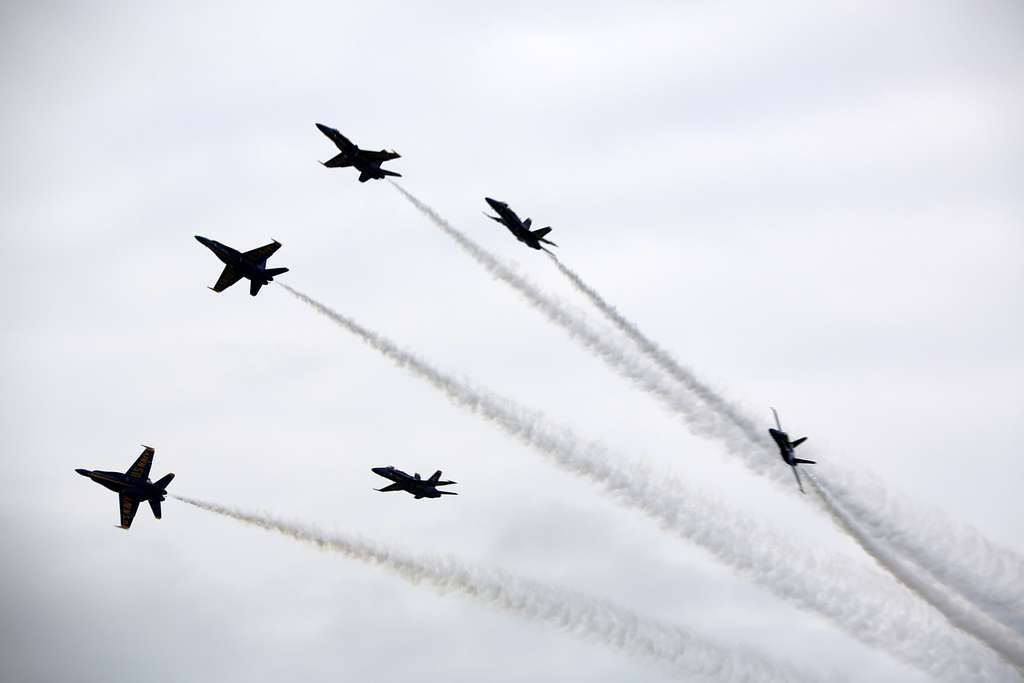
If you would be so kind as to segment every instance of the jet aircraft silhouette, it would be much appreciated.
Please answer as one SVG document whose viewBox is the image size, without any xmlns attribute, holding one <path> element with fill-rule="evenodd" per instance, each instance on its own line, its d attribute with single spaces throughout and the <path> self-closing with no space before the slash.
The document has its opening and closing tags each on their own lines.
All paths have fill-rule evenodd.
<svg viewBox="0 0 1024 683">
<path fill-rule="evenodd" d="M 485 196 L 485 200 L 499 216 L 492 216 L 485 213 L 484 215 L 506 226 L 519 241 L 536 250 L 543 249 L 541 243 L 557 246 L 556 244 L 544 238 L 551 231 L 552 227 L 546 227 L 531 231 L 532 219 L 520 220 L 516 213 L 509 208 L 508 204 Z"/>
<path fill-rule="evenodd" d="M 780 454 L 785 463 L 791 467 L 801 493 L 805 493 L 797 469 L 797 464 L 816 464 L 815 461 L 802 459 L 795 457 L 795 448 L 806 441 L 808 437 L 802 437 L 794 441 L 790 441 L 787 433 L 782 430 L 776 410 L 772 407 L 772 411 L 775 419 L 776 428 L 769 428 L 769 433 L 780 450 Z"/>
<path fill-rule="evenodd" d="M 272 281 L 275 276 L 288 272 L 289 268 L 266 268 L 266 262 L 282 245 L 275 240 L 271 243 L 246 252 L 240 252 L 217 241 L 196 235 L 195 239 L 208 248 L 224 263 L 225 267 L 216 283 L 210 289 L 216 292 L 220 292 L 228 288 L 244 277 L 250 280 L 250 295 L 256 296 L 261 287 Z"/>
<path fill-rule="evenodd" d="M 456 482 L 439 480 L 442 473 L 439 469 L 430 478 L 425 480 L 421 478 L 419 473 L 410 475 L 392 466 L 371 468 L 373 473 L 395 482 L 376 491 L 382 492 L 405 491 L 413 495 L 416 499 L 427 498 L 438 498 L 443 495 L 457 495 L 457 493 L 448 491 L 439 491 L 437 487 L 455 484 Z"/>
<path fill-rule="evenodd" d="M 74 470 L 79 474 L 86 477 L 119 494 L 120 518 L 120 528 L 129 529 L 141 501 L 148 501 L 155 518 L 161 519 L 161 501 L 165 500 L 167 487 L 175 475 L 171 473 L 154 482 L 148 479 L 155 451 L 152 447 L 144 446 L 144 450 L 127 472 L 121 472 L 80 469 Z"/>
<path fill-rule="evenodd" d="M 386 176 L 401 177 L 401 174 L 380 168 L 383 162 L 401 157 L 397 152 L 384 150 L 376 151 L 361 149 L 337 130 L 317 122 L 316 127 L 335 144 L 341 152 L 321 165 L 332 168 L 353 166 L 360 171 L 359 182 L 365 182 L 370 179 L 382 179 Z"/>
</svg>

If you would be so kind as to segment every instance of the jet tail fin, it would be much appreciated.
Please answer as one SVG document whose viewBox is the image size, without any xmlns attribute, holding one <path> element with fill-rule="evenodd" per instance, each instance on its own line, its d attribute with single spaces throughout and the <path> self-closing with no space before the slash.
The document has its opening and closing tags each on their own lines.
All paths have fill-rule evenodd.
<svg viewBox="0 0 1024 683">
<path fill-rule="evenodd" d="M 174 479 L 175 475 L 173 473 L 169 473 L 157 481 L 154 485 L 162 489 L 166 490 L 166 489 L 170 482 Z"/>
<path fill-rule="evenodd" d="M 437 492 L 441 495 L 458 495 L 458 493 L 450 491 L 439 491 Z"/>
<path fill-rule="evenodd" d="M 149 503 L 154 516 L 157 519 L 161 519 L 161 503 L 159 499 L 150 499 Z"/>
<path fill-rule="evenodd" d="M 795 448 L 806 441 L 808 437 L 803 437 L 791 442 L 790 441 L 790 446 L 794 448 Z"/>
<path fill-rule="evenodd" d="M 809 460 L 797 458 L 793 458 L 796 463 L 805 464 L 817 464 L 816 461 Z"/>
<path fill-rule="evenodd" d="M 428 480 L 428 483 L 435 484 L 439 481 L 441 475 L 443 471 L 439 470 L 434 472 Z"/>
<path fill-rule="evenodd" d="M 269 268 L 264 271 L 268 278 L 272 278 L 289 271 L 289 268 L 285 267 L 278 268 Z"/>
<path fill-rule="evenodd" d="M 395 172 L 384 169 L 380 169 L 380 172 L 385 176 L 401 177 L 403 176 L 399 173 Z"/>
</svg>

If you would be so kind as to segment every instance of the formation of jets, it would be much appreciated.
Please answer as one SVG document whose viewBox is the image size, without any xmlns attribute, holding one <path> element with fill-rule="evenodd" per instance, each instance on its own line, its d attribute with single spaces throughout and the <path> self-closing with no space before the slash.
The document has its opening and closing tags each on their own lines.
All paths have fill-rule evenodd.
<svg viewBox="0 0 1024 683">
<path fill-rule="evenodd" d="M 119 494 L 121 529 L 130 528 L 140 502 L 148 501 L 155 518 L 161 519 L 161 501 L 165 500 L 167 487 L 175 475 L 169 474 L 154 482 L 150 481 L 149 474 L 155 450 L 148 446 L 126 473 L 107 471 L 76 469 L 78 473 Z M 243 278 L 250 280 L 250 294 L 255 297 L 262 287 L 290 269 L 283 267 L 267 268 L 267 260 L 283 245 L 275 240 L 269 244 L 243 252 L 211 239 L 197 235 L 195 239 L 213 252 L 225 266 L 212 290 L 220 293 Z M 322 164 L 329 168 L 352 167 L 359 171 L 359 182 L 402 175 L 380 167 L 384 162 L 401 157 L 397 152 L 384 150 L 376 151 L 361 149 L 334 128 L 318 123 L 316 127 L 336 145 L 341 152 Z M 457 482 L 440 480 L 441 471 L 436 471 L 429 479 L 422 479 L 418 473 L 410 475 L 392 466 L 372 468 L 372 472 L 393 482 L 378 491 L 406 491 L 418 499 L 458 494 L 438 489 Z M 533 230 L 530 217 L 523 220 L 504 202 L 486 196 L 485 201 L 498 215 L 484 215 L 506 227 L 518 241 L 535 250 L 557 245 L 546 238 L 553 228 L 546 227 Z M 773 407 L 776 427 L 768 430 L 785 464 L 791 467 L 800 491 L 804 492 L 797 468 L 798 464 L 815 464 L 814 461 L 797 458 L 794 449 L 805 441 L 806 437 L 791 441 L 781 427 L 777 413 Z"/>
</svg>

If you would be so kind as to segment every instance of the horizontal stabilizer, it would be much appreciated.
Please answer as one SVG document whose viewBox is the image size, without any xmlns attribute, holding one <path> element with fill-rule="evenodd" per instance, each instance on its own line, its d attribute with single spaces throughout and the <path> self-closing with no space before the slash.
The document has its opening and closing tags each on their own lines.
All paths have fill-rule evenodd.
<svg viewBox="0 0 1024 683">
<path fill-rule="evenodd" d="M 161 519 L 161 504 L 159 499 L 149 499 L 149 503 L 154 516 L 157 519 Z"/>
<path fill-rule="evenodd" d="M 285 267 L 278 268 L 269 268 L 264 271 L 268 278 L 272 278 L 289 271 L 289 268 Z"/>
<path fill-rule="evenodd" d="M 173 473 L 169 473 L 153 484 L 161 489 L 167 490 L 166 489 L 170 482 L 174 479 L 175 475 Z"/>
<path fill-rule="evenodd" d="M 543 237 L 552 231 L 552 227 L 544 227 L 531 232 L 536 238 L 541 238 Z"/>
<path fill-rule="evenodd" d="M 383 169 L 380 169 L 380 172 L 385 176 L 401 177 L 403 176 L 399 173 Z"/>
<path fill-rule="evenodd" d="M 795 463 L 806 464 L 817 464 L 816 461 L 808 460 L 804 459 L 794 458 Z"/>
<path fill-rule="evenodd" d="M 438 491 L 439 494 L 444 495 L 458 495 L 458 493 L 449 491 Z"/>
<path fill-rule="evenodd" d="M 794 448 L 805 442 L 807 439 L 807 437 L 803 437 L 789 443 L 791 444 L 789 445 Z"/>
</svg>

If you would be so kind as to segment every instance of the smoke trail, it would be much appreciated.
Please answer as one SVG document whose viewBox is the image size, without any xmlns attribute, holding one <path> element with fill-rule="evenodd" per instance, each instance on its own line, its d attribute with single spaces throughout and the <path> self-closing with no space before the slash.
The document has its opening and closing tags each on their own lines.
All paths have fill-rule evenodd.
<svg viewBox="0 0 1024 683">
<path fill-rule="evenodd" d="M 441 594 L 455 593 L 511 614 L 547 623 L 577 636 L 601 643 L 628 654 L 663 663 L 681 674 L 728 682 L 809 680 L 790 666 L 772 661 L 756 653 L 731 651 L 711 642 L 699 639 L 679 627 L 643 617 L 610 603 L 494 570 L 485 571 L 463 565 L 451 558 L 432 558 L 416 557 L 379 544 L 341 534 L 325 534 L 309 527 L 182 496 L 172 496 L 189 505 L 341 554 L 358 561 L 388 569 L 410 583 L 429 585 Z"/>
<path fill-rule="evenodd" d="M 936 608 L 955 626 L 974 635 L 1007 661 L 1015 665 L 1019 673 L 1024 674 L 1024 640 L 997 621 L 990 618 L 953 593 L 943 590 L 941 586 L 920 575 L 913 565 L 894 556 L 881 544 L 864 532 L 835 498 L 828 485 L 823 483 L 813 472 L 808 471 L 807 476 L 824 502 L 834 522 L 855 539 L 866 552 L 888 570 L 899 581 Z"/>
<path fill-rule="evenodd" d="M 858 477 L 829 463 L 829 472 L 834 488 L 831 496 L 820 498 L 826 509 L 839 500 L 874 539 L 885 541 L 896 551 L 918 564 L 938 581 L 957 592 L 991 617 L 1020 633 L 1024 633 L 1024 558 L 1010 550 L 997 546 L 975 530 L 952 524 L 943 515 L 916 513 L 890 495 L 876 478 Z M 560 272 L 648 357 L 670 376 L 697 396 L 734 427 L 735 434 L 720 433 L 733 453 L 739 454 L 752 469 L 760 472 L 765 464 L 761 431 L 754 422 L 718 393 L 696 378 L 692 371 L 682 366 L 552 253 L 545 250 Z M 949 613 L 932 600 L 928 600 L 954 621 L 966 622 L 956 616 L 957 609 Z M 895 574 L 901 570 L 875 554 L 880 563 Z M 778 475 L 773 480 L 789 485 L 781 474 L 785 468 L 774 467 Z M 750 443 L 746 448 L 737 447 L 737 438 L 744 438 Z M 870 553 L 870 549 L 859 539 L 855 539 Z"/>
<path fill-rule="evenodd" d="M 883 650 L 942 679 L 958 681 L 966 677 L 987 680 L 1007 680 L 1012 674 L 1009 669 L 958 631 L 953 631 L 932 611 L 901 588 L 873 572 L 858 569 L 844 558 L 801 550 L 784 542 L 771 528 L 726 509 L 668 476 L 652 476 L 638 464 L 623 463 L 599 444 L 582 440 L 566 428 L 551 424 L 541 414 L 446 375 L 386 339 L 285 284 L 279 283 L 284 289 L 360 339 L 399 366 L 420 377 L 445 394 L 450 401 L 486 419 L 564 469 L 600 485 L 611 497 L 654 518 L 662 527 L 702 547 L 742 575 L 747 576 L 798 607 L 817 612 L 860 641 Z"/>
<path fill-rule="evenodd" d="M 777 456 L 764 446 L 755 453 L 750 452 L 751 439 L 743 434 L 737 434 L 732 424 L 726 421 L 717 412 L 708 412 L 703 403 L 686 388 L 668 380 L 641 357 L 617 342 L 610 333 L 596 330 L 553 295 L 543 292 L 451 225 L 432 209 L 392 180 L 391 185 L 494 277 L 510 286 L 522 295 L 528 303 L 615 370 L 632 381 L 637 386 L 660 400 L 672 411 L 684 418 L 684 422 L 696 434 L 715 438 L 723 442 L 729 450 L 745 456 L 747 464 L 766 477 L 783 479 L 786 475 L 777 466 Z"/>
<path fill-rule="evenodd" d="M 664 382 L 664 377 L 605 335 L 596 331 L 551 295 L 542 292 L 447 222 L 432 209 L 395 182 L 391 183 L 401 194 L 490 273 L 519 292 L 534 307 L 621 374 L 671 408 L 695 434 L 717 439 L 752 471 L 786 487 L 792 487 L 787 473 L 763 438 L 763 431 L 739 410 L 659 347 L 547 249 L 560 272 L 676 383 Z M 915 516 L 878 483 L 871 489 L 849 486 L 852 476 L 830 463 L 836 494 L 874 537 L 881 538 L 998 621 L 1024 633 L 1024 559 L 1009 550 L 998 547 L 974 530 L 938 522 L 943 517 L 932 514 Z M 826 498 L 819 498 L 824 507 L 828 505 Z"/>
</svg>

